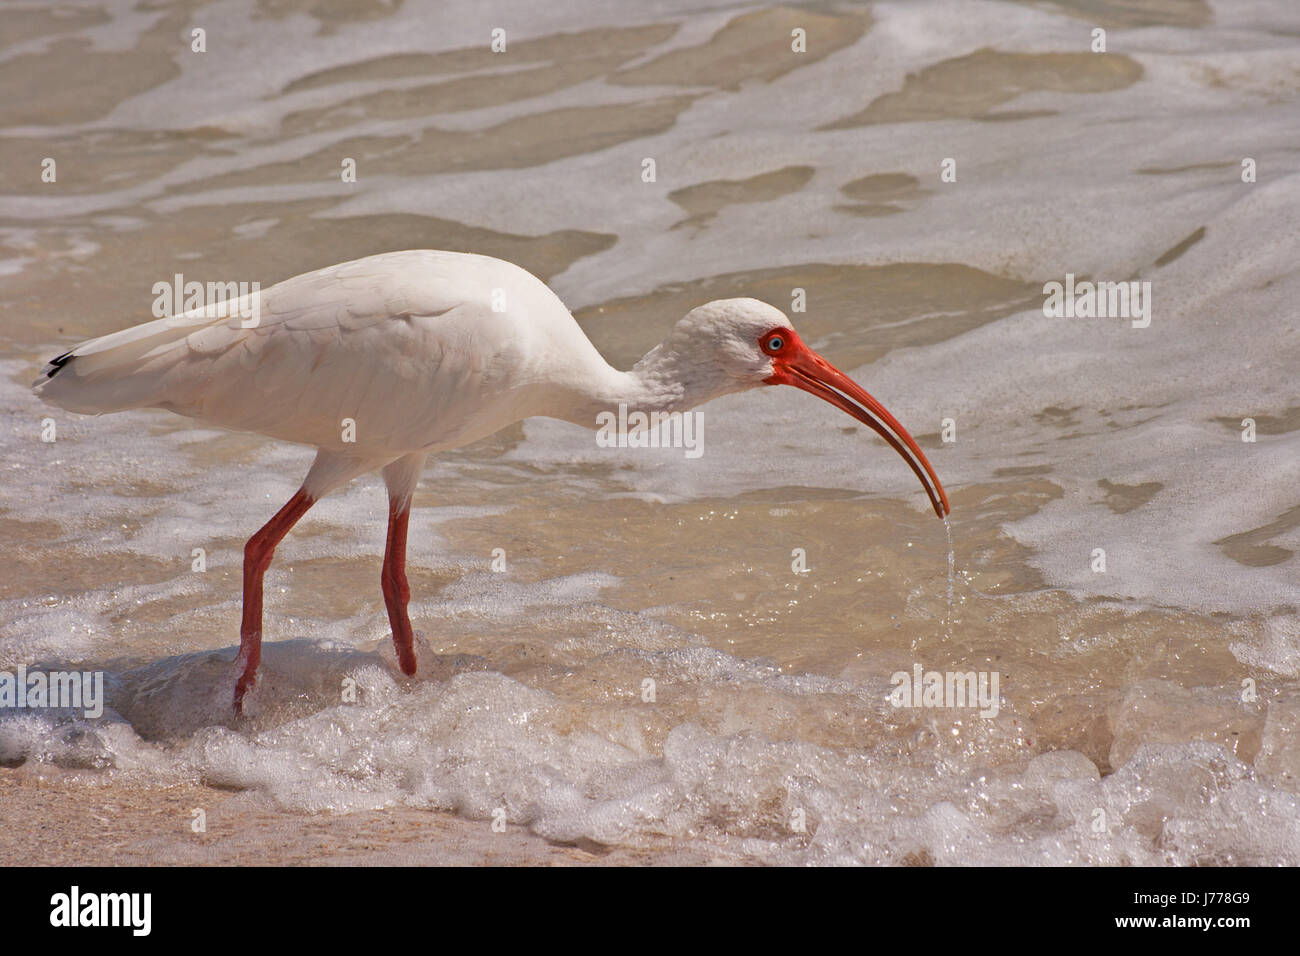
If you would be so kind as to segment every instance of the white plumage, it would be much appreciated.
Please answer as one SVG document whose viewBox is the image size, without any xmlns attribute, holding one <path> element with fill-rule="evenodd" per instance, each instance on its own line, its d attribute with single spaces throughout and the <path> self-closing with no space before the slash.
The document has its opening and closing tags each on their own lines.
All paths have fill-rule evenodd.
<svg viewBox="0 0 1300 956">
<path fill-rule="evenodd" d="M 161 319 L 78 345 L 61 373 L 36 384 L 40 397 L 70 410 L 90 413 L 153 405 L 227 428 L 251 431 L 352 456 L 389 460 L 402 454 L 463 445 L 530 414 L 543 413 L 556 375 L 565 371 L 564 357 L 595 363 L 600 358 L 576 323 L 554 321 L 568 312 L 546 285 L 518 266 L 488 257 L 422 250 L 383 254 L 303 274 L 255 294 L 260 312 L 255 328 L 240 314 L 214 319 L 210 308 Z M 342 442 L 344 418 L 357 422 L 355 444 Z"/>
</svg>

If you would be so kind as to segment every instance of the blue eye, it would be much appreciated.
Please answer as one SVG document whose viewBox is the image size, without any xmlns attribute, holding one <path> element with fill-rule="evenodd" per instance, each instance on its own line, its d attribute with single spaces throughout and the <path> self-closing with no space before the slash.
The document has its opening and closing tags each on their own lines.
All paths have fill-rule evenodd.
<svg viewBox="0 0 1300 956">
<path fill-rule="evenodd" d="M 778 351 L 784 346 L 784 341 L 782 337 L 778 336 L 772 336 L 767 341 L 766 346 L 769 351 Z"/>
</svg>

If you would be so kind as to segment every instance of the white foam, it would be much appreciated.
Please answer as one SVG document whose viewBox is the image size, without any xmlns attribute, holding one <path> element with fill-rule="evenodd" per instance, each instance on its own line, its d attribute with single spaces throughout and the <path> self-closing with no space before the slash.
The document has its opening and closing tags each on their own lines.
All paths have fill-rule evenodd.
<svg viewBox="0 0 1300 956">
<path fill-rule="evenodd" d="M 1259 781 L 1249 767 L 1216 744 L 1144 745 L 1117 773 L 1101 779 L 1087 757 L 1065 750 L 992 771 L 980 756 L 943 744 L 900 758 L 887 747 L 846 754 L 801 741 L 775 740 L 749 729 L 713 733 L 692 722 L 673 726 L 658 757 L 632 736 L 615 743 L 609 729 L 618 719 L 644 725 L 644 707 L 626 704 L 617 719 L 594 711 L 581 718 L 559 698 L 495 673 L 462 673 L 445 682 L 401 689 L 383 667 L 359 662 L 347 670 L 362 689 L 359 704 L 315 702 L 312 714 L 257 732 L 210 726 L 173 749 L 141 741 L 122 720 L 94 726 L 30 717 L 0 723 L 0 760 L 29 755 L 61 766 L 95 768 L 255 790 L 287 809 L 309 812 L 375 809 L 400 805 L 451 810 L 485 822 L 497 815 L 551 839 L 637 846 L 669 839 L 692 840 L 779 863 L 883 863 L 1105 865 L 1278 864 L 1300 861 L 1300 801 Z M 738 664 L 731 669 L 746 685 L 773 685 L 754 707 L 798 706 L 800 698 L 826 693 L 826 686 L 801 687 Z M 977 722 L 986 746 L 997 738 L 996 726 Z M 706 669 L 689 675 L 701 683 L 717 678 Z M 178 699 L 155 686 L 152 700 Z M 291 661 L 271 655 L 272 673 Z"/>
</svg>

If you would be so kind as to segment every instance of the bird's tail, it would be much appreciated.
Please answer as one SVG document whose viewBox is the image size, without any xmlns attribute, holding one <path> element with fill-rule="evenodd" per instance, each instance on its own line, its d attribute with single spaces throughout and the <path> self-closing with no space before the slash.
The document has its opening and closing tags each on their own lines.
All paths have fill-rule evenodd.
<svg viewBox="0 0 1300 956">
<path fill-rule="evenodd" d="M 156 320 L 83 342 L 53 359 L 44 367 L 32 388 L 43 400 L 71 411 L 92 414 L 165 404 L 169 371 L 173 370 L 178 349 L 185 349 L 185 339 L 194 332 L 216 321 L 213 316 L 199 311 Z"/>
</svg>

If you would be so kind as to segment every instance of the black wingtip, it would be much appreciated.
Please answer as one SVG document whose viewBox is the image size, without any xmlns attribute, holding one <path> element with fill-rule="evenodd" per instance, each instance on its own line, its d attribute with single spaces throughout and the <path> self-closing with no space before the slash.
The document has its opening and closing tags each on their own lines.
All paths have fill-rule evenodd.
<svg viewBox="0 0 1300 956">
<path fill-rule="evenodd" d="M 71 350 L 51 360 L 43 370 L 44 377 L 51 378 L 65 365 L 72 359 L 73 355 Z"/>
</svg>

